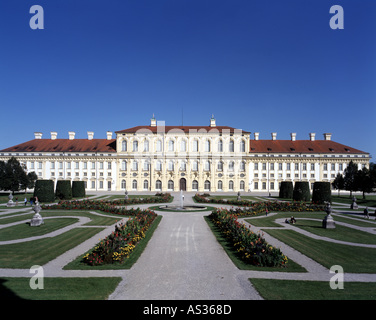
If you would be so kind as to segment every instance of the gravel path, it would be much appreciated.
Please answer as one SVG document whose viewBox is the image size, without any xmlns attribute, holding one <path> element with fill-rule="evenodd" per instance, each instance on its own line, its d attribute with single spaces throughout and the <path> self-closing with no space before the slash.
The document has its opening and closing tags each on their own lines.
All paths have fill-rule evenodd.
<svg viewBox="0 0 376 320">
<path fill-rule="evenodd" d="M 229 299 L 260 299 L 258 293 L 253 288 L 248 280 L 239 276 L 239 272 L 217 241 L 203 218 L 204 213 L 169 213 L 163 212 L 163 217 L 149 244 L 142 255 L 109 299 L 142 299 L 206 299 L 210 300 Z"/>
</svg>

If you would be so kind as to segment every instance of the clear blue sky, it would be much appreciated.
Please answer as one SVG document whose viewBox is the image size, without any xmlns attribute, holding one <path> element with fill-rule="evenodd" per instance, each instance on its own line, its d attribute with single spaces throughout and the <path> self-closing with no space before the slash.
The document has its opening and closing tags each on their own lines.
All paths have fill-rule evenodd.
<svg viewBox="0 0 376 320">
<path fill-rule="evenodd" d="M 322 139 L 323 132 L 332 132 L 333 140 L 376 155 L 376 0 L 270 0 L 266 1 L 236 0 L 100 0 L 2 0 L 0 4 L 0 105 L 2 113 L 0 129 L 0 149 L 33 139 L 35 131 L 43 132 L 43 138 L 50 138 L 50 131 L 58 131 L 58 138 L 68 138 L 68 131 L 76 131 L 76 138 L 87 138 L 86 131 L 95 131 L 94 138 L 106 138 L 106 131 L 115 131 L 138 125 L 149 124 L 153 112 L 158 120 L 165 120 L 167 125 L 181 125 L 183 109 L 185 125 L 208 125 L 212 112 L 219 125 L 227 125 L 253 132 L 260 132 L 260 139 L 271 139 L 271 132 L 278 132 L 277 139 L 290 139 L 289 132 L 297 132 L 297 139 L 309 139 L 308 132 L 316 132 L 316 139 Z M 36 3 L 44 8 L 44 30 L 33 30 L 29 27 L 30 7 Z M 344 10 L 344 30 L 332 30 L 329 26 L 330 6 L 341 4 Z"/>
</svg>

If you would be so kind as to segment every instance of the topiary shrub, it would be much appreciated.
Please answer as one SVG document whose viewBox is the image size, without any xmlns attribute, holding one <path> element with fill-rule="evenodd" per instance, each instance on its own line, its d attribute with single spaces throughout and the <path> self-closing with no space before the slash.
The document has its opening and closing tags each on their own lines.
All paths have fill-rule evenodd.
<svg viewBox="0 0 376 320">
<path fill-rule="evenodd" d="M 315 182 L 314 184 L 312 198 L 312 202 L 315 203 L 322 204 L 326 202 L 331 202 L 331 187 L 330 182 Z"/>
<path fill-rule="evenodd" d="M 279 192 L 279 198 L 283 198 L 292 199 L 293 197 L 293 183 L 290 181 L 282 181 L 281 184 Z"/>
<path fill-rule="evenodd" d="M 310 196 L 309 183 L 306 181 L 298 181 L 296 182 L 295 183 L 293 193 L 293 200 L 296 201 L 310 201 Z"/>
<path fill-rule="evenodd" d="M 37 180 L 35 184 L 33 197 L 37 197 L 39 202 L 54 202 L 55 198 L 54 187 L 54 182 L 51 180 Z"/>
<path fill-rule="evenodd" d="M 71 181 L 69 180 L 58 180 L 56 186 L 55 194 L 57 198 L 58 198 L 61 200 L 68 200 L 72 199 L 72 192 Z"/>
<path fill-rule="evenodd" d="M 86 196 L 85 189 L 85 185 L 84 181 L 73 181 L 72 184 L 72 197 L 84 197 Z"/>
</svg>

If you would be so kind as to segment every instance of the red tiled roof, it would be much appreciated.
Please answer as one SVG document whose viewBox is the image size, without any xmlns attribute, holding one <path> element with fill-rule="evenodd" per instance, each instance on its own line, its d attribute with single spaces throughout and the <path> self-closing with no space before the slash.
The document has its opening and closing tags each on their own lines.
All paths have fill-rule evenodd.
<svg viewBox="0 0 376 320">
<path fill-rule="evenodd" d="M 250 153 L 367 153 L 356 149 L 330 140 L 294 140 L 296 141 L 288 140 L 250 140 Z"/>
<path fill-rule="evenodd" d="M 53 140 L 49 139 L 34 139 L 6 149 L 0 150 L 2 152 L 116 152 L 116 139 L 106 140 L 108 139 L 94 139 L 90 140 L 86 139 L 75 139 L 71 140 L 67 139 L 57 139 Z"/>
<path fill-rule="evenodd" d="M 139 132 L 152 133 L 163 132 L 163 127 L 165 133 L 171 132 L 177 132 L 192 133 L 196 132 L 203 133 L 210 132 L 214 133 L 216 132 L 225 133 L 229 132 L 230 133 L 239 132 L 246 134 L 250 134 L 250 132 L 244 131 L 241 129 L 236 129 L 232 127 L 226 126 L 217 126 L 215 127 L 205 126 L 153 126 L 155 127 L 150 126 L 138 126 L 134 127 L 114 132 L 117 133 L 132 133 Z"/>
</svg>

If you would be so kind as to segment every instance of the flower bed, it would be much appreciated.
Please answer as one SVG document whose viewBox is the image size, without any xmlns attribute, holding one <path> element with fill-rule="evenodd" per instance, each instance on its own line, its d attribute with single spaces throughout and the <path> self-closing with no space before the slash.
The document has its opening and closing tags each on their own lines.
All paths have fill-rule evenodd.
<svg viewBox="0 0 376 320">
<path fill-rule="evenodd" d="M 217 209 L 212 212 L 209 217 L 227 238 L 232 244 L 237 251 L 242 260 L 255 266 L 268 267 L 282 267 L 286 266 L 288 259 L 280 250 L 268 244 L 260 234 L 256 234 L 251 231 L 243 224 L 238 222 L 237 217 L 227 210 L 221 209 Z"/>
<path fill-rule="evenodd" d="M 230 205 L 243 206 L 244 208 L 231 209 L 231 213 L 237 216 L 243 216 L 256 215 L 261 213 L 265 213 L 267 209 L 269 212 L 273 211 L 290 212 L 300 212 L 307 211 L 311 212 L 316 211 L 324 211 L 324 205 L 313 204 L 313 203 L 308 204 L 304 202 L 299 202 L 265 201 L 253 202 L 245 200 L 239 200 L 209 199 L 197 193 L 194 197 L 195 200 L 200 203 L 212 203 L 225 204 Z"/>
<path fill-rule="evenodd" d="M 145 210 L 125 223 L 115 227 L 115 230 L 107 237 L 98 243 L 91 252 L 85 254 L 82 261 L 87 264 L 94 266 L 104 264 L 121 263 L 130 255 L 139 241 L 145 237 L 145 233 L 148 229 L 157 215 L 153 211 Z"/>
<path fill-rule="evenodd" d="M 115 214 L 124 215 L 128 215 L 133 216 L 139 214 L 142 210 L 138 208 L 134 209 L 129 209 L 121 207 L 126 205 L 133 204 L 156 203 L 164 203 L 172 201 L 172 196 L 168 193 L 164 193 L 157 196 L 153 198 L 147 198 L 141 199 L 137 198 L 133 198 L 126 200 L 116 200 L 112 201 L 100 200 L 81 200 L 63 201 L 59 201 L 58 204 L 50 205 L 42 205 L 43 210 L 57 209 L 68 210 L 98 210 Z"/>
</svg>

